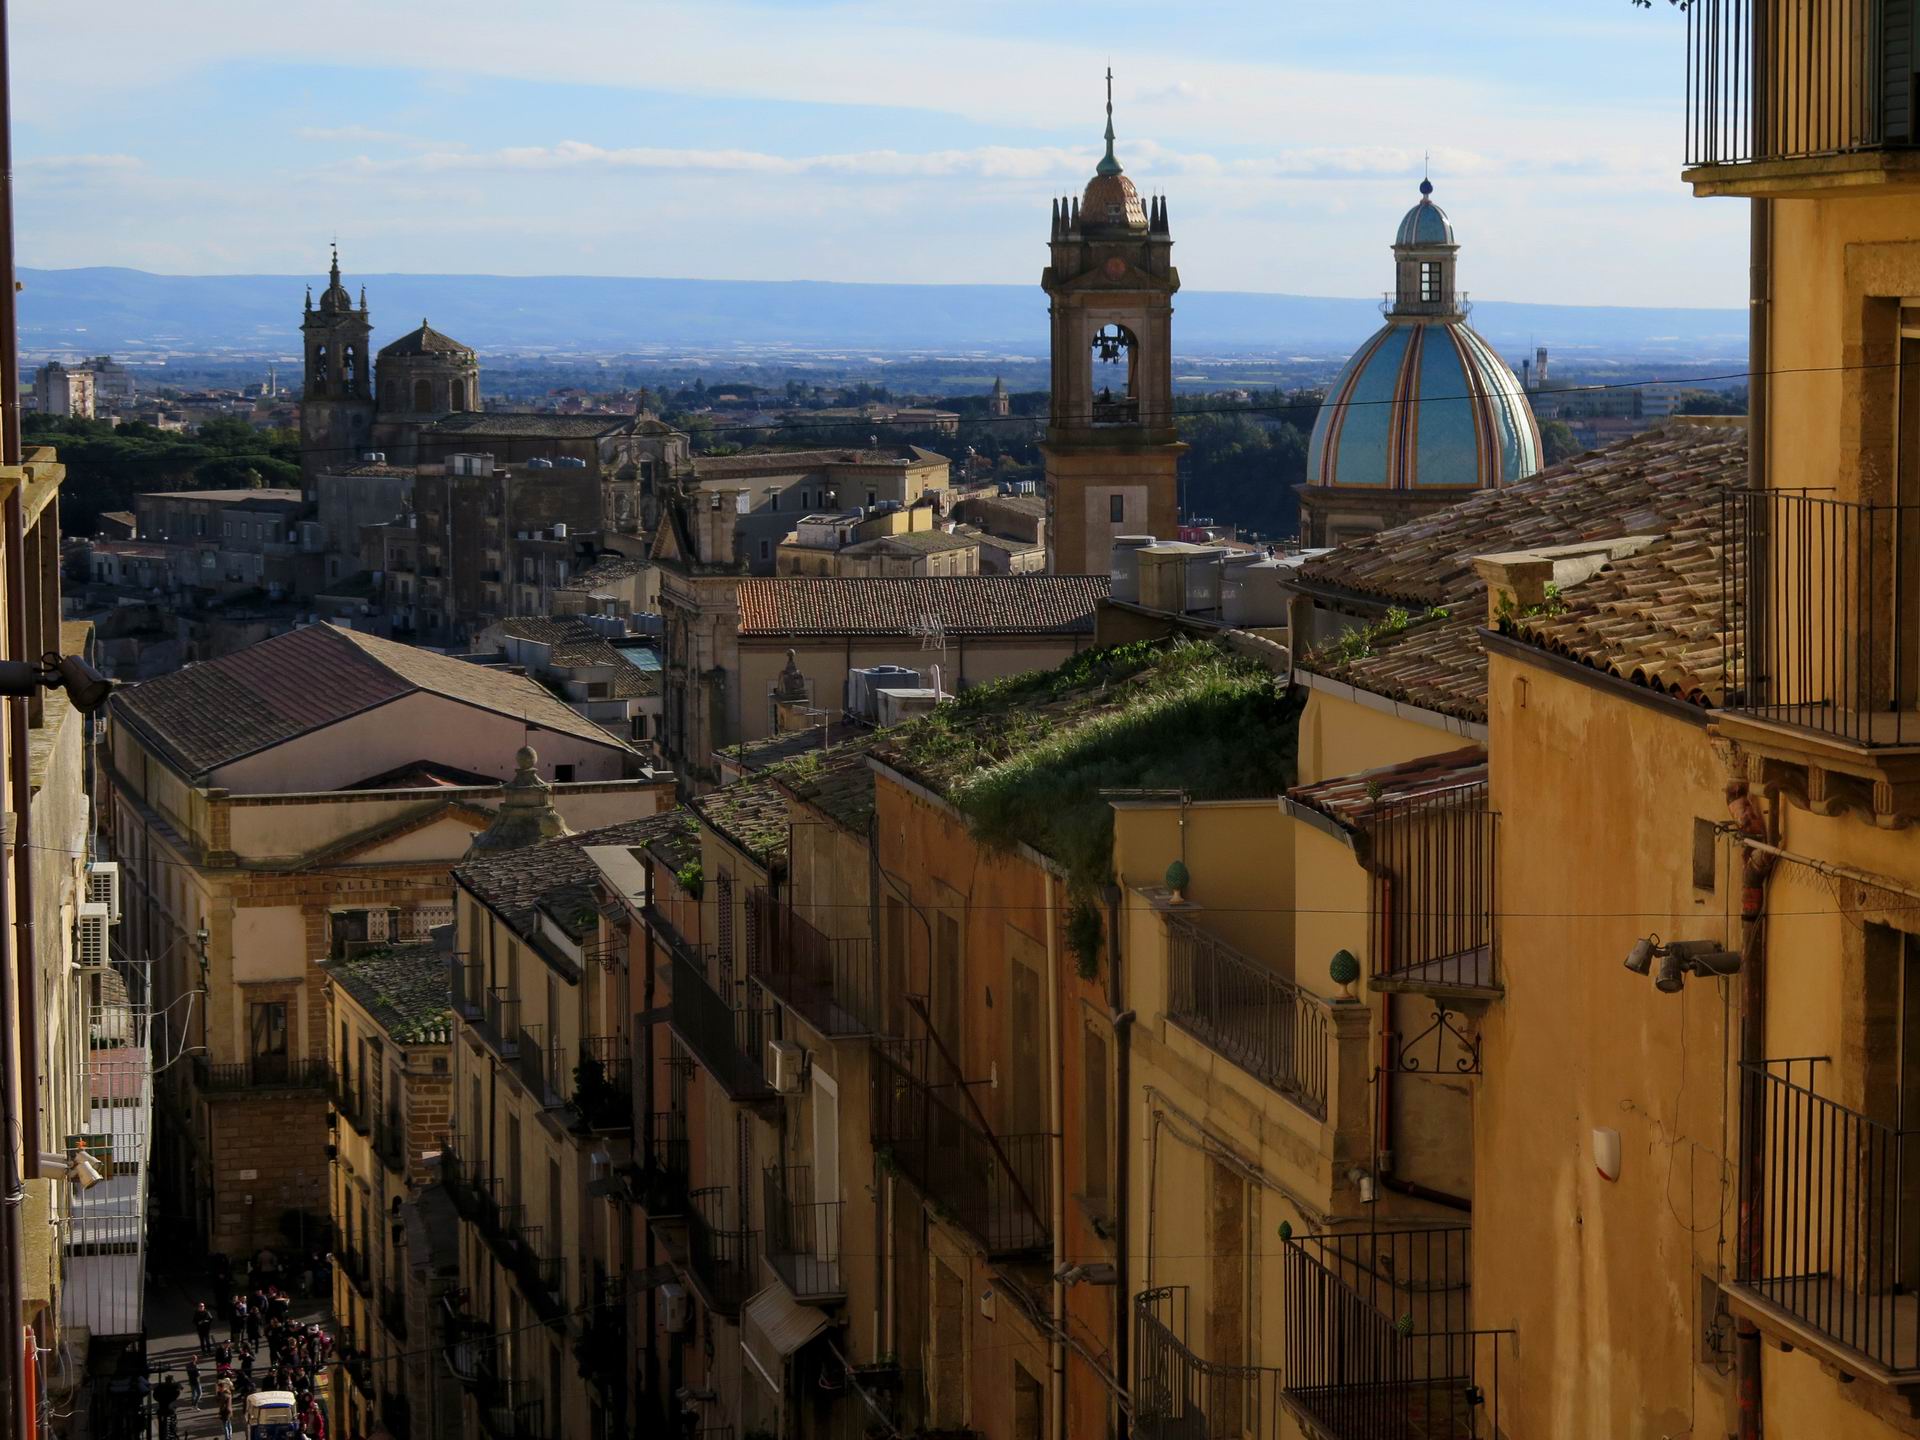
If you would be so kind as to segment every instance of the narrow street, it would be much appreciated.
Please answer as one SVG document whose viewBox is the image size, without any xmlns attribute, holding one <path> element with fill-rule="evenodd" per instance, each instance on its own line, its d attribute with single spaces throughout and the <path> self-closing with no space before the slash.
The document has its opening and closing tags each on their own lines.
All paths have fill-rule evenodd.
<svg viewBox="0 0 1920 1440">
<path fill-rule="evenodd" d="M 209 1285 L 195 1288 L 170 1280 L 149 1287 L 146 1303 L 149 1366 L 151 1378 L 157 1385 L 163 1373 L 171 1373 L 183 1386 L 178 1433 L 180 1440 L 203 1440 L 221 1435 L 217 1406 L 213 1393 L 214 1367 L 210 1357 L 202 1362 L 203 1402 L 196 1408 L 186 1390 L 185 1363 L 195 1353 L 198 1341 L 191 1320 L 197 1300 L 206 1299 L 212 1309 L 216 1298 Z M 335 1328 L 329 1305 L 322 1299 L 295 1299 L 291 1313 L 301 1323 L 316 1321 L 331 1332 Z M 227 1336 L 227 1324 L 223 1317 L 215 1326 L 215 1342 Z M 243 1433 L 240 1421 L 241 1407 L 237 1402 L 235 1434 Z M 263 1345 L 256 1377 L 267 1367 Z"/>
</svg>

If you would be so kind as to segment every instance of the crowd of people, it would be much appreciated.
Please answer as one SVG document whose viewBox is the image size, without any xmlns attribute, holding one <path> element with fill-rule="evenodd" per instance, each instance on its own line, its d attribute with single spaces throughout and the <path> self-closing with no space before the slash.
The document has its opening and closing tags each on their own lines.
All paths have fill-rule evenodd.
<svg viewBox="0 0 1920 1440">
<path fill-rule="evenodd" d="M 235 1293 L 225 1308 L 226 1338 L 215 1340 L 218 1318 L 205 1300 L 197 1302 L 192 1321 L 199 1343 L 184 1365 L 185 1390 L 195 1408 L 206 1408 L 209 1402 L 218 1410 L 224 1436 L 231 1440 L 246 1396 L 257 1390 L 294 1392 L 304 1440 L 327 1440 L 325 1413 L 317 1397 L 323 1367 L 331 1361 L 334 1338 L 317 1323 L 301 1323 L 291 1317 L 292 1299 L 275 1284 L 263 1284 L 250 1293 Z M 153 1388 L 153 1400 L 161 1422 L 161 1435 L 167 1435 L 181 1399 L 182 1385 L 169 1372 Z"/>
</svg>

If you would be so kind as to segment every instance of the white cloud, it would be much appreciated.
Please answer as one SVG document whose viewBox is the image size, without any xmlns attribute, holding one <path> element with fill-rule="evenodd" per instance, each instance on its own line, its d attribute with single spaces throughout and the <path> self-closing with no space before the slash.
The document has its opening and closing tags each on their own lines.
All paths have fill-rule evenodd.
<svg viewBox="0 0 1920 1440">
<path fill-rule="evenodd" d="M 63 172 L 80 172 L 93 173 L 115 171 L 130 171 L 143 168 L 143 161 L 131 155 L 106 153 L 84 153 L 78 154 L 41 156 L 24 158 L 17 162 L 20 169 L 52 173 Z"/>
</svg>

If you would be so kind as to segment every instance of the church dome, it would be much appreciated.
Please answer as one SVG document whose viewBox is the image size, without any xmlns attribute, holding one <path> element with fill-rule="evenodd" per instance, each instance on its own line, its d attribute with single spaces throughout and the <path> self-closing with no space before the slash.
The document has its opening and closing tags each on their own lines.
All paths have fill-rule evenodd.
<svg viewBox="0 0 1920 1440">
<path fill-rule="evenodd" d="M 471 348 L 434 329 L 423 319 L 421 326 L 390 343 L 378 352 L 379 358 L 413 357 L 435 355 L 452 355 L 463 356 L 469 354 Z"/>
<path fill-rule="evenodd" d="M 1426 247 L 1435 246 L 1452 246 L 1456 244 L 1453 228 L 1447 214 L 1431 200 L 1432 184 L 1424 179 L 1421 186 L 1421 200 L 1408 211 L 1400 223 L 1394 243 L 1398 246 Z"/>
<path fill-rule="evenodd" d="M 1431 199 L 1433 185 L 1423 179 L 1420 200 L 1402 220 L 1395 237 L 1396 293 L 1385 324 L 1351 357 L 1332 386 L 1316 420 L 1308 455 L 1307 485 L 1381 492 L 1492 489 L 1530 476 L 1541 467 L 1541 443 L 1536 422 L 1520 381 L 1489 344 L 1466 323 L 1466 303 L 1454 288 L 1455 234 L 1444 212 Z"/>
<path fill-rule="evenodd" d="M 1134 184 L 1123 172 L 1116 171 L 1111 173 L 1096 173 L 1084 191 L 1080 214 L 1083 228 L 1123 230 L 1136 233 L 1145 233 L 1149 227 L 1144 205 Z"/>
</svg>

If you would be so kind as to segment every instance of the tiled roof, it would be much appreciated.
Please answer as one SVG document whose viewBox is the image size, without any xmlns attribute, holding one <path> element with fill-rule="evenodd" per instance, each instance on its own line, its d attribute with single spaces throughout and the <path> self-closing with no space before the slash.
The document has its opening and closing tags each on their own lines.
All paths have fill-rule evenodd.
<svg viewBox="0 0 1920 1440">
<path fill-rule="evenodd" d="M 1574 459 L 1501 490 L 1483 492 L 1417 520 L 1346 543 L 1299 566 L 1302 584 L 1417 606 L 1447 605 L 1481 588 L 1471 562 L 1475 556 L 1641 533 L 1661 533 L 1707 509 L 1716 508 L 1723 490 L 1744 480 L 1747 448 L 1745 427 L 1671 425 Z"/>
<path fill-rule="evenodd" d="M 948 463 L 947 457 L 917 446 L 895 445 L 861 448 L 766 451 L 717 456 L 705 455 L 694 457 L 696 480 L 718 479 L 766 474 L 781 474 L 815 469 L 853 467 L 898 470 L 911 466 Z"/>
<path fill-rule="evenodd" d="M 471 348 L 432 328 L 424 320 L 420 326 L 391 342 L 378 352 L 378 359 L 443 354 L 465 355 L 471 353 Z"/>
<path fill-rule="evenodd" d="M 1055 575 L 999 576 L 976 575 L 945 577 L 848 578 L 785 577 L 747 579 L 738 588 L 741 636 L 844 635 L 910 635 L 918 633 L 924 616 L 937 615 L 949 635 L 1092 633 L 1095 606 L 1110 593 L 1108 576 Z"/>
<path fill-rule="evenodd" d="M 790 814 L 787 796 L 770 772 L 760 772 L 708 793 L 690 802 L 694 811 L 716 831 L 743 850 L 768 864 L 774 861 L 786 851 Z"/>
<path fill-rule="evenodd" d="M 544 728 L 610 745 L 619 743 L 528 678 L 323 623 L 300 628 L 229 654 L 122 689 L 111 700 L 116 713 L 147 736 L 188 775 L 195 776 L 409 694 L 424 691 L 525 720 Z"/>
<path fill-rule="evenodd" d="M 1288 799 L 1326 815 L 1350 831 L 1359 831 L 1379 808 L 1426 797 L 1474 784 L 1484 784 L 1489 776 L 1485 749 L 1473 746 L 1438 755 L 1428 756 L 1289 789 Z"/>
<path fill-rule="evenodd" d="M 264 502 L 277 505 L 302 503 L 304 493 L 298 488 L 264 488 L 194 490 L 163 492 L 144 492 L 141 498 L 160 498 L 223 504 L 241 504 L 247 502 Z"/>
<path fill-rule="evenodd" d="M 648 568 L 648 562 L 642 559 L 611 555 L 605 555 L 598 558 L 584 570 L 576 574 L 563 589 L 567 591 L 590 591 L 595 585 L 608 583 L 637 574 Z"/>
<path fill-rule="evenodd" d="M 670 835 L 686 824 L 684 812 L 674 810 L 467 861 L 454 869 L 454 880 L 524 934 L 533 927 L 535 907 L 592 892 L 601 872 L 582 847 L 605 845 L 641 846 Z"/>
<path fill-rule="evenodd" d="M 691 810 L 682 806 L 660 817 L 662 824 L 644 844 L 644 848 L 670 870 L 676 874 L 700 858 L 699 825 Z"/>
<path fill-rule="evenodd" d="M 1612 563 L 1566 594 L 1564 611 L 1514 620 L 1507 626 L 1521 638 L 1595 668 L 1704 707 L 1723 702 L 1728 638 L 1722 595 L 1722 549 L 1716 529 L 1705 523 L 1678 529 L 1642 552 Z"/>
<path fill-rule="evenodd" d="M 409 1044 L 446 1042 L 452 1022 L 448 952 L 430 944 L 409 944 L 363 952 L 350 959 L 325 961 L 325 970 L 335 983 L 352 995 L 394 1041 Z"/>
<path fill-rule="evenodd" d="M 444 435 L 515 438 L 589 439 L 622 432 L 633 423 L 633 417 L 610 413 L 588 414 L 565 414 L 545 412 L 480 412 L 455 413 L 435 421 L 424 433 L 429 436 Z"/>
<path fill-rule="evenodd" d="M 555 617 L 510 617 L 500 622 L 503 634 L 550 646 L 550 664 L 557 667 L 608 666 L 612 671 L 611 681 L 613 698 L 644 698 L 660 693 L 660 671 L 642 669 L 579 617 L 559 616 Z"/>
<path fill-rule="evenodd" d="M 875 739 L 869 736 L 812 754 L 776 772 L 778 781 L 798 800 L 821 812 L 847 831 L 865 839 L 874 809 L 875 775 L 867 760 Z"/>
<path fill-rule="evenodd" d="M 1500 491 L 1487 492 L 1409 524 L 1366 537 L 1304 562 L 1299 571 L 1303 585 L 1406 607 L 1413 615 L 1407 629 L 1372 640 L 1364 654 L 1346 658 L 1332 645 L 1300 657 L 1300 668 L 1398 701 L 1470 721 L 1485 721 L 1487 663 L 1480 636 L 1486 622 L 1486 587 L 1471 566 L 1475 556 L 1646 534 L 1664 537 L 1649 549 L 1605 568 L 1564 593 L 1565 612 L 1531 622 L 1527 637 L 1630 678 L 1642 671 L 1676 694 L 1710 693 L 1719 681 L 1705 658 L 1706 584 L 1717 585 L 1717 555 L 1708 540 L 1724 494 L 1746 480 L 1747 448 L 1744 427 L 1671 425 L 1574 460 Z M 1651 593 L 1660 614 L 1650 619 L 1636 613 Z M 1589 616 L 1589 609 L 1611 599 L 1611 612 Z M 1425 615 L 1432 606 L 1446 609 L 1445 618 Z M 1662 565 L 1677 567 L 1674 575 L 1660 577 Z"/>
<path fill-rule="evenodd" d="M 882 536 L 846 547 L 842 553 L 849 556 L 892 553 L 927 554 L 975 548 L 979 543 L 978 535 L 956 534 L 937 529 Z"/>
</svg>

